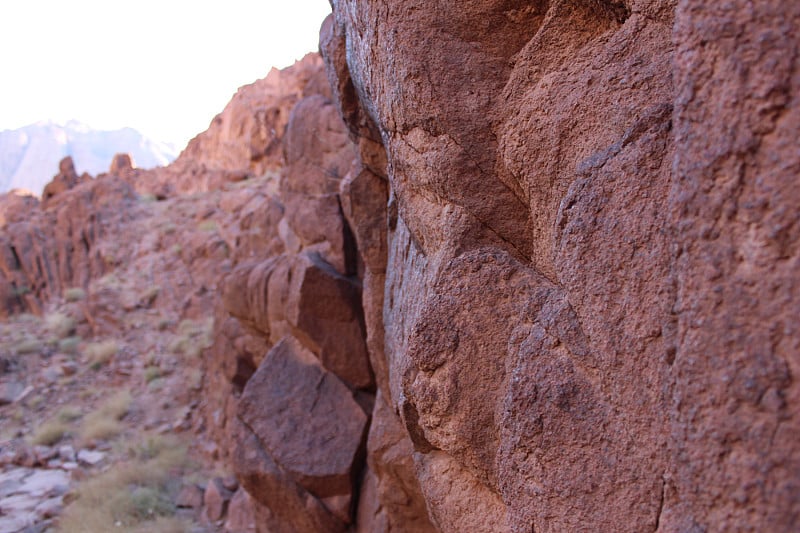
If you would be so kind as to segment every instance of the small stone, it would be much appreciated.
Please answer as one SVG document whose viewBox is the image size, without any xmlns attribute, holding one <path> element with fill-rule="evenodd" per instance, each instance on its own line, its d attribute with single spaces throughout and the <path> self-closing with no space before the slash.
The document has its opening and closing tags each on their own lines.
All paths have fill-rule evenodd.
<svg viewBox="0 0 800 533">
<path fill-rule="evenodd" d="M 179 508 L 187 508 L 198 509 L 203 506 L 204 496 L 203 490 L 195 484 L 189 484 L 183 486 L 178 495 L 175 504 Z"/>
<path fill-rule="evenodd" d="M 24 491 L 17 494 L 4 498 L 2 504 L 3 513 L 7 515 L 14 514 L 19 514 L 23 512 L 32 510 L 39 503 L 40 498 Z"/>
<path fill-rule="evenodd" d="M 102 452 L 98 451 L 82 449 L 77 455 L 78 462 L 84 464 L 91 466 L 94 466 L 100 463 L 105 458 L 106 454 Z"/>
<path fill-rule="evenodd" d="M 15 514 L 16 515 L 4 516 L 0 516 L 0 531 L 7 532 L 13 532 L 22 531 L 25 527 L 29 525 L 30 520 L 27 514 L 23 516 Z"/>
<path fill-rule="evenodd" d="M 13 403 L 18 400 L 25 390 L 24 384 L 12 381 L 0 384 L 0 405 L 5 405 Z"/>
<path fill-rule="evenodd" d="M 211 459 L 217 459 L 219 455 L 219 449 L 215 442 L 207 442 L 202 445 L 203 450 Z"/>
<path fill-rule="evenodd" d="M 10 479 L 4 481 L 0 481 L 0 501 L 1 501 L 8 496 L 17 493 L 22 485 L 21 481 Z"/>
<path fill-rule="evenodd" d="M 65 462 L 61 464 L 61 468 L 66 471 L 73 471 L 79 468 L 78 462 L 74 462 L 70 461 L 69 462 Z"/>
<path fill-rule="evenodd" d="M 55 457 L 58 453 L 56 449 L 52 447 L 42 445 L 38 445 L 34 446 L 33 450 L 37 460 L 41 464 L 47 464 L 47 462 Z"/>
<path fill-rule="evenodd" d="M 204 500 L 206 515 L 211 522 L 215 522 L 224 518 L 227 511 L 228 505 L 233 495 L 233 493 L 224 487 L 221 478 L 217 477 L 212 479 L 208 484 L 205 491 Z"/>
<path fill-rule="evenodd" d="M 80 367 L 75 362 L 71 361 L 66 362 L 62 363 L 61 367 L 62 371 L 65 376 L 71 376 L 76 374 Z"/>
<path fill-rule="evenodd" d="M 31 473 L 29 469 L 23 468 L 15 468 L 0 474 L 0 484 L 9 481 L 15 481 L 20 482 L 27 476 Z"/>
<path fill-rule="evenodd" d="M 76 459 L 76 454 L 74 448 L 70 445 L 63 445 L 58 448 L 58 454 L 60 459 L 64 461 L 70 462 L 74 462 Z"/>
<path fill-rule="evenodd" d="M 3 466 L 7 465 L 14 464 L 14 460 L 16 456 L 16 451 L 9 449 L 3 449 L 0 453 L 0 466 Z"/>
<path fill-rule="evenodd" d="M 46 382 L 51 383 L 55 382 L 65 374 L 60 366 L 52 366 L 47 368 L 42 371 L 42 377 Z"/>
</svg>

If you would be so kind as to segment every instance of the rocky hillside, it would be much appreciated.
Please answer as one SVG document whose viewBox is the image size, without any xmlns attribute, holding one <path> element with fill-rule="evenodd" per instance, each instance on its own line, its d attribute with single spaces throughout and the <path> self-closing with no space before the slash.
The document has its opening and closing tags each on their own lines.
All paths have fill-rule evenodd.
<svg viewBox="0 0 800 533">
<path fill-rule="evenodd" d="M 4 309 L 14 325 L 29 321 L 38 345 L 6 332 L 9 360 L 2 381 L 20 383 L 1 416 L 16 423 L 15 447 L 31 435 L 36 417 L 54 416 L 58 388 L 38 406 L 24 402 L 26 387 L 42 387 L 30 361 L 94 364 L 95 344 L 112 335 L 127 349 L 94 367 L 131 388 L 143 411 L 116 417 L 136 432 L 183 436 L 220 476 L 163 487 L 164 511 L 141 515 L 137 526 L 153 531 L 168 518 L 189 527 L 265 532 L 424 531 L 793 531 L 800 511 L 800 390 L 793 377 L 800 370 L 798 172 L 800 6 L 783 2 L 633 0 L 445 3 L 338 1 L 321 29 L 320 53 L 244 89 L 172 166 L 143 172 L 119 156 L 108 174 L 86 181 L 65 160 L 39 205 L 28 196 L 7 196 L 0 256 Z M 71 525 L 81 501 L 91 501 L 86 481 L 68 494 L 72 502 L 54 523 Z M 167 396 L 169 420 L 147 423 Z M 71 331 L 57 333 L 57 313 L 73 321 Z M 90 381 L 76 370 L 76 393 Z M 62 342 L 76 336 L 72 360 Z M 117 464 L 130 464 L 131 453 L 115 455 Z M 203 486 L 205 499 L 188 502 Z"/>
<path fill-rule="evenodd" d="M 15 189 L 25 189 L 39 195 L 56 165 L 63 157 L 71 156 L 78 171 L 94 175 L 104 171 L 112 157 L 117 153 L 129 153 L 140 168 L 150 168 L 167 165 L 177 157 L 176 149 L 151 140 L 131 128 L 109 131 L 93 130 L 78 122 L 72 121 L 63 125 L 47 122 L 36 123 L 14 130 L 0 131 L 0 193 Z"/>
</svg>

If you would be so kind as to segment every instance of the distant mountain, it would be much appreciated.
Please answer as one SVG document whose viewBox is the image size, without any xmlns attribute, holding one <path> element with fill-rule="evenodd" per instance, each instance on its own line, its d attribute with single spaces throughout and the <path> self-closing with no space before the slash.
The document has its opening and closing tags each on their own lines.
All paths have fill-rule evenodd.
<svg viewBox="0 0 800 533">
<path fill-rule="evenodd" d="M 169 164 L 177 155 L 177 151 L 173 146 L 148 139 L 134 129 L 127 128 L 111 131 L 93 130 L 75 120 L 62 125 L 49 122 L 41 122 L 13 130 L 0 131 L 0 193 L 16 188 L 29 189 L 38 195 L 58 170 L 58 161 L 68 155 L 72 156 L 78 173 L 88 172 L 93 175 L 106 172 L 115 153 L 129 153 L 138 168 L 150 168 Z"/>
</svg>

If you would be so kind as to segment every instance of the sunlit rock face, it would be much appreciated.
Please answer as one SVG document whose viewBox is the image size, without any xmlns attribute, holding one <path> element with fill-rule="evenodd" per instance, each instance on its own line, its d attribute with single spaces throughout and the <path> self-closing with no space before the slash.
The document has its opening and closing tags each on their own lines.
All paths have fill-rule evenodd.
<svg viewBox="0 0 800 533">
<path fill-rule="evenodd" d="M 373 245 L 359 247 L 370 272 L 364 283 L 365 306 L 367 331 L 378 332 L 370 345 L 377 384 L 413 443 L 414 470 L 432 523 L 443 531 L 567 531 L 583 529 L 618 531 L 790 530 L 798 509 L 798 388 L 792 378 L 798 366 L 798 198 L 796 183 L 800 155 L 794 147 L 798 126 L 797 34 L 800 8 L 794 4 L 696 1 L 382 2 L 338 0 L 322 29 L 321 46 L 338 106 L 360 151 L 361 173 L 374 176 L 369 198 L 385 198 L 386 241 L 366 236 L 374 221 L 351 220 L 354 233 Z M 387 255 L 367 260 L 366 252 L 384 247 Z M 398 475 L 376 468 L 381 482 Z M 374 515 L 386 519 L 390 506 Z"/>
<path fill-rule="evenodd" d="M 237 490 L 207 486 L 207 515 L 221 521 L 228 499 L 228 528 L 286 532 L 775 531 L 790 531 L 800 510 L 797 373 L 800 362 L 798 251 L 798 60 L 800 6 L 787 2 L 590 0 L 447 2 L 338 0 L 321 30 L 321 53 L 244 88 L 172 166 L 154 171 L 140 170 L 122 154 L 95 180 L 78 174 L 73 161 L 63 160 L 42 201 L 17 193 L 0 197 L 3 229 L 0 244 L 0 313 L 34 311 L 69 287 L 83 287 L 127 261 L 133 272 L 155 272 L 160 291 L 146 302 L 88 291 L 87 305 L 99 331 L 126 309 L 167 308 L 192 319 L 214 317 L 213 343 L 202 358 L 202 393 L 193 427 L 208 453 L 237 476 Z M 185 222 L 131 235 L 132 222 L 157 212 Z M 188 278 L 199 287 L 184 298 L 172 297 Z M 112 246 L 116 234 L 135 244 L 128 251 Z"/>
</svg>

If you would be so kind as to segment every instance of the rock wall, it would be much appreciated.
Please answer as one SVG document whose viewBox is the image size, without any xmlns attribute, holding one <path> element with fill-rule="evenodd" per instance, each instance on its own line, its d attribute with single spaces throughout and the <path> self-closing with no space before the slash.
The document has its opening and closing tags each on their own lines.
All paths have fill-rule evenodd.
<svg viewBox="0 0 800 533">
<path fill-rule="evenodd" d="M 389 3 L 337 0 L 322 30 L 321 46 L 339 108 L 359 149 L 360 162 L 344 183 L 356 184 L 365 197 L 349 201 L 381 209 L 349 217 L 365 266 L 363 299 L 370 351 L 379 391 L 367 452 L 370 470 L 364 490 L 416 477 L 433 525 L 444 531 L 664 531 L 791 530 L 800 509 L 797 386 L 793 379 L 798 367 L 798 195 L 792 186 L 798 176 L 798 5 L 779 2 L 644 1 L 422 2 L 417 0 Z M 414 451 L 398 471 L 386 468 L 384 448 L 371 437 L 400 420 Z M 359 516 L 384 528 L 397 516 L 387 492 L 377 492 L 372 512 Z"/>
<path fill-rule="evenodd" d="M 232 497 L 231 531 L 251 520 L 258 532 L 441 531 L 792 531 L 800 513 L 800 390 L 793 377 L 800 369 L 798 174 L 800 6 L 790 2 L 730 0 L 565 0 L 450 2 L 337 0 L 321 31 L 321 54 L 247 87 L 171 167 L 147 173 L 118 157 L 108 175 L 87 183 L 64 165 L 33 225 L 24 214 L 36 200 L 5 196 L 0 286 L 8 311 L 32 308 L 52 295 L 102 274 L 104 252 L 93 245 L 92 228 L 120 228 L 138 194 L 183 198 L 189 209 L 194 193 L 225 190 L 193 216 L 199 223 L 225 219 L 214 239 L 192 236 L 187 268 L 205 271 L 191 316 L 215 318 L 214 344 L 205 354 L 202 411 L 193 428 L 218 442 L 207 450 L 234 470 L 242 488 Z"/>
</svg>

